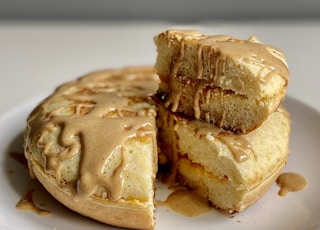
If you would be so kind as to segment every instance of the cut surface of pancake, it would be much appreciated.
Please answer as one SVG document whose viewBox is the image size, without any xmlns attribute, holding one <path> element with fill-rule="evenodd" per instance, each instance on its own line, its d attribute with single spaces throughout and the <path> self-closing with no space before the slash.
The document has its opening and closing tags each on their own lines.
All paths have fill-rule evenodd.
<svg viewBox="0 0 320 230">
<path fill-rule="evenodd" d="M 37 178 L 54 197 L 69 208 L 83 215 L 111 225 L 122 227 L 142 229 L 152 229 L 154 225 L 154 186 L 157 169 L 157 151 L 155 117 L 156 113 L 155 105 L 151 98 L 158 88 L 158 78 L 153 67 L 129 67 L 131 68 L 113 69 L 94 72 L 74 81 L 63 84 L 50 96 L 46 99 L 30 114 L 25 132 L 25 155 L 28 161 L 30 172 L 32 176 Z"/>
<path fill-rule="evenodd" d="M 285 94 L 289 78 L 288 68 L 282 52 L 275 48 L 261 43 L 253 37 L 247 40 L 241 40 L 228 36 L 207 36 L 197 31 L 181 30 L 168 30 L 155 37 L 158 54 L 155 66 L 161 80 L 160 88 L 158 93 L 164 95 L 166 100 L 165 106 L 175 112 L 182 112 L 188 115 L 192 114 L 194 118 L 212 122 L 226 129 L 243 133 L 247 133 L 256 128 L 273 112 L 277 109 Z M 216 107 L 217 100 L 225 95 L 237 102 L 241 98 L 241 108 L 235 108 L 233 104 L 220 102 L 220 106 Z"/>
<path fill-rule="evenodd" d="M 229 213 L 242 211 L 247 207 L 259 199 L 267 190 L 275 180 L 280 171 L 286 162 L 289 151 L 288 149 L 290 126 L 290 121 L 287 113 L 282 107 L 271 114 L 261 126 L 248 134 L 242 135 L 237 135 L 231 132 L 224 131 L 217 127 L 206 122 L 190 119 L 167 110 L 164 106 L 160 106 L 157 120 L 160 152 L 162 164 L 168 164 L 170 167 L 170 172 L 166 180 L 169 183 L 181 182 L 209 199 L 216 208 Z"/>
</svg>

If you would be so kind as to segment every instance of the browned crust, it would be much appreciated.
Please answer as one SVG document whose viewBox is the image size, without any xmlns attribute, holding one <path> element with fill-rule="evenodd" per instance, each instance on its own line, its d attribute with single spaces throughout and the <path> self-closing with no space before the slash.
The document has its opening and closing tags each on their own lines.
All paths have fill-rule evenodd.
<svg viewBox="0 0 320 230">
<path fill-rule="evenodd" d="M 153 207 L 147 208 L 137 202 L 130 203 L 125 201 L 113 202 L 106 200 L 99 199 L 98 197 L 92 197 L 87 200 L 75 201 L 73 196 L 66 191 L 59 187 L 53 178 L 44 172 L 42 168 L 32 159 L 31 155 L 29 160 L 33 161 L 32 162 L 32 169 L 36 177 L 49 193 L 56 199 L 64 205 L 70 209 L 84 216 L 94 219 L 103 223 L 115 226 L 127 228 L 142 229 L 154 229 Z"/>
</svg>

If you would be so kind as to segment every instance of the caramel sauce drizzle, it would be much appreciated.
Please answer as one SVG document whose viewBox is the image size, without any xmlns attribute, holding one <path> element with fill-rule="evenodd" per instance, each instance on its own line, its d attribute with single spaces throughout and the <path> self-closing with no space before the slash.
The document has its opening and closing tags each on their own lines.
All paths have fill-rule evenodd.
<svg viewBox="0 0 320 230">
<path fill-rule="evenodd" d="M 214 125 L 209 124 L 202 122 L 198 120 L 193 120 L 189 123 L 193 123 L 195 127 L 197 127 L 195 131 L 195 135 L 197 138 L 201 138 L 202 136 L 211 135 L 218 139 L 219 140 L 223 143 L 228 146 L 229 149 L 233 155 L 234 159 L 239 163 L 241 163 L 247 160 L 248 156 L 247 152 L 249 151 L 253 151 L 251 143 L 242 135 L 237 135 L 230 132 L 225 132 L 220 128 Z"/>
<path fill-rule="evenodd" d="M 197 38 L 198 36 L 202 37 L 202 35 L 196 31 L 190 30 L 179 31 L 177 30 L 169 30 L 167 31 L 168 41 L 168 47 L 171 47 L 172 43 L 171 37 L 176 35 L 174 34 L 178 33 L 182 38 L 180 44 L 180 50 L 178 58 L 174 62 L 173 68 L 171 73 L 172 77 L 169 79 L 175 79 L 178 77 L 178 73 L 179 69 L 183 62 L 185 55 L 185 42 L 189 39 Z M 165 107 L 169 107 L 172 104 L 171 109 L 174 113 L 176 111 L 179 105 L 179 101 L 182 93 L 181 85 L 174 82 L 174 81 L 170 80 L 169 82 L 169 86 L 170 90 L 175 93 L 170 93 L 168 97 L 165 102 Z"/>
<path fill-rule="evenodd" d="M 127 162 L 125 155 L 121 154 L 121 162 L 114 170 L 111 175 L 104 174 L 104 168 L 110 158 L 114 154 L 121 151 L 121 147 L 129 138 L 151 134 L 155 139 L 155 131 L 150 127 L 155 127 L 154 120 L 155 110 L 150 104 L 150 100 L 149 96 L 157 90 L 156 78 L 153 72 L 144 74 L 140 71 L 137 75 L 129 71 L 128 75 L 121 73 L 123 76 L 100 76 L 99 73 L 83 78 L 72 84 L 60 87 L 52 98 L 43 103 L 41 107 L 37 108 L 32 114 L 39 113 L 42 118 L 34 121 L 30 118 L 28 126 L 32 127 L 28 135 L 32 142 L 44 147 L 43 151 L 43 155 L 46 159 L 45 170 L 50 174 L 55 176 L 58 183 L 63 186 L 61 175 L 61 162 L 72 158 L 77 154 L 81 154 L 78 182 L 75 185 L 75 199 L 84 199 L 89 197 L 94 194 L 99 187 L 105 187 L 109 200 L 118 200 L 122 198 L 122 192 L 123 182 L 122 173 L 130 162 Z M 42 140 L 43 135 L 58 126 L 62 128 L 58 143 L 65 148 L 59 153 L 52 153 L 47 146 L 51 146 L 50 142 Z M 48 109 L 54 101 L 68 101 L 81 107 L 85 107 L 85 114 L 79 114 L 81 109 L 75 109 L 75 113 L 69 114 L 63 114 L 62 110 L 66 110 L 65 105 L 54 109 Z M 29 152 L 29 147 L 27 143 L 25 150 Z"/>
</svg>

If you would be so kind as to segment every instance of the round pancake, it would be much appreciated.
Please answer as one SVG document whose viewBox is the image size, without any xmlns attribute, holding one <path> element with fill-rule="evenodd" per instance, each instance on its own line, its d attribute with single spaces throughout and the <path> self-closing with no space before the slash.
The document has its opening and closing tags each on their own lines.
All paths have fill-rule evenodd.
<svg viewBox="0 0 320 230">
<path fill-rule="evenodd" d="M 91 73 L 76 80 L 64 84 L 57 88 L 55 92 L 47 98 L 29 115 L 25 132 L 25 155 L 27 159 L 31 175 L 37 178 L 54 197 L 67 207 L 81 214 L 105 223 L 122 227 L 146 229 L 152 229 L 154 225 L 154 184 L 157 168 L 157 152 L 155 118 L 156 114 L 156 109 L 151 97 L 156 92 L 158 85 L 158 78 L 153 68 L 146 66 L 104 70 Z"/>
</svg>

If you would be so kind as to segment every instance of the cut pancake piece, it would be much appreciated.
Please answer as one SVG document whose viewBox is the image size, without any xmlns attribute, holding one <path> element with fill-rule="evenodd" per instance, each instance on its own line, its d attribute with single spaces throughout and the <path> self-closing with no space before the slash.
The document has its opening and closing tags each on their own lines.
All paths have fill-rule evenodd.
<svg viewBox="0 0 320 230">
<path fill-rule="evenodd" d="M 166 99 L 165 106 L 175 112 L 180 112 L 182 111 L 188 115 L 192 113 L 194 118 L 209 121 L 215 121 L 220 124 L 224 128 L 239 132 L 246 133 L 258 127 L 280 104 L 285 94 L 289 78 L 288 68 L 282 52 L 273 47 L 262 44 L 253 37 L 247 40 L 241 40 L 227 36 L 207 36 L 197 31 L 179 30 L 168 30 L 155 37 L 155 43 L 158 51 L 157 60 L 155 66 L 161 80 L 161 85 L 159 93 L 166 95 Z M 244 117 L 245 112 L 234 110 L 226 104 L 224 112 L 230 120 L 224 120 L 221 124 L 221 117 L 225 116 L 220 112 L 215 110 L 212 102 L 215 101 L 214 95 L 207 93 L 213 91 L 218 92 L 223 95 L 228 93 L 228 96 L 249 98 L 256 103 L 249 103 L 244 105 L 247 109 L 248 113 L 254 115 L 251 111 L 262 111 L 257 117 Z M 244 126 L 240 127 L 238 120 L 246 120 L 248 124 Z M 199 100 L 202 97 L 206 98 L 205 102 Z M 211 111 L 208 110 L 209 106 Z"/>
<path fill-rule="evenodd" d="M 171 171 L 166 179 L 168 183 L 173 183 L 176 181 L 181 181 L 201 195 L 207 197 L 217 209 L 230 213 L 243 211 L 247 207 L 259 199 L 267 190 L 275 180 L 280 171 L 286 162 L 289 151 L 288 149 L 290 126 L 290 122 L 288 114 L 282 107 L 271 114 L 261 126 L 248 134 L 242 135 L 237 135 L 231 132 L 223 131 L 217 127 L 206 122 L 190 119 L 169 111 L 160 105 L 157 117 L 158 134 L 161 164 L 168 164 Z"/>
<path fill-rule="evenodd" d="M 158 77 L 152 67 L 130 67 L 132 68 L 113 69 L 95 72 L 61 86 L 50 96 L 46 99 L 29 115 L 27 127 L 25 131 L 25 155 L 27 159 L 31 175 L 37 178 L 54 197 L 67 207 L 83 215 L 111 225 L 122 227 L 142 229 L 154 229 L 154 186 L 157 169 L 157 151 L 155 117 L 156 113 L 155 105 L 151 98 L 158 88 Z"/>
</svg>

